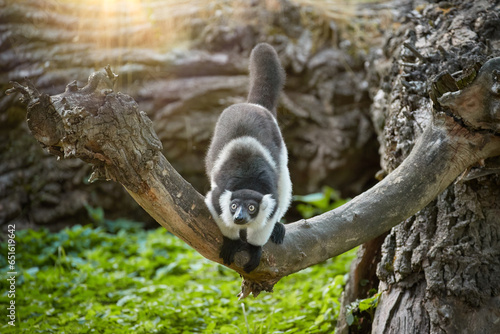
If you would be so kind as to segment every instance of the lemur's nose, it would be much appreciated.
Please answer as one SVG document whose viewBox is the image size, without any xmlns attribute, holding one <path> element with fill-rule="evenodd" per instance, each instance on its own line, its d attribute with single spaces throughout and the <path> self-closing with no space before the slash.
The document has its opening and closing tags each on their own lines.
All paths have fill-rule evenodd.
<svg viewBox="0 0 500 334">
<path fill-rule="evenodd" d="M 235 217 L 234 222 L 236 223 L 234 224 L 241 225 L 242 225 L 246 223 L 246 220 L 243 218 Z"/>
<path fill-rule="evenodd" d="M 235 224 L 242 225 L 247 223 L 247 216 L 245 211 L 240 207 L 239 207 L 236 212 L 234 216 L 234 220 Z"/>
</svg>

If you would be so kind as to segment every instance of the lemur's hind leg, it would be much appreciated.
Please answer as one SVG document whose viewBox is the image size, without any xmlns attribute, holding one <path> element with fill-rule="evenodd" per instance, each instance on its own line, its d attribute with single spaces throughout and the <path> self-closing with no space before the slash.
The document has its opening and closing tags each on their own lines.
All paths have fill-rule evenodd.
<svg viewBox="0 0 500 334">
<path fill-rule="evenodd" d="M 249 261 L 244 265 L 244 271 L 248 273 L 252 271 L 257 268 L 260 262 L 262 253 L 262 247 L 260 246 L 256 246 L 249 244 L 248 245 L 248 250 L 250 257 Z"/>
</svg>

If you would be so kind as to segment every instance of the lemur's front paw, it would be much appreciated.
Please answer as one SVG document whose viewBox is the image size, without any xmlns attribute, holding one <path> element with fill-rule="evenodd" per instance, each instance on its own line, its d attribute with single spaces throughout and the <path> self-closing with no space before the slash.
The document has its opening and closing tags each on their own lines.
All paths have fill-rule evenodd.
<svg viewBox="0 0 500 334">
<path fill-rule="evenodd" d="M 242 244 L 241 240 L 239 239 L 233 240 L 228 238 L 224 236 L 223 239 L 223 244 L 221 248 L 221 250 L 219 254 L 219 257 L 223 259 L 223 263 L 227 265 L 229 265 L 234 262 L 234 258 L 236 253 L 240 250 L 241 250 Z"/>
<path fill-rule="evenodd" d="M 244 268 L 243 268 L 245 272 L 249 273 L 250 272 L 257 268 L 260 262 L 262 253 L 262 247 L 260 246 L 256 246 L 249 244 L 248 245 L 248 249 L 250 257 L 249 261 L 245 264 Z"/>
<path fill-rule="evenodd" d="M 284 224 L 277 222 L 274 227 L 274 228 L 270 237 L 271 241 L 277 244 L 282 244 L 283 242 L 286 230 Z"/>
</svg>

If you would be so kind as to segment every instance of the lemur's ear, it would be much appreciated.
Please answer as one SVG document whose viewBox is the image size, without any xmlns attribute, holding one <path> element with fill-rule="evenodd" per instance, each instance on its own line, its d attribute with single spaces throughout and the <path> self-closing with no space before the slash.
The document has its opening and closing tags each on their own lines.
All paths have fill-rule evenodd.
<svg viewBox="0 0 500 334">
<path fill-rule="evenodd" d="M 276 201 L 273 199 L 271 194 L 268 194 L 263 196 L 262 200 L 260 205 L 262 210 L 267 210 L 271 211 L 273 210 L 275 205 L 276 205 Z"/>
</svg>

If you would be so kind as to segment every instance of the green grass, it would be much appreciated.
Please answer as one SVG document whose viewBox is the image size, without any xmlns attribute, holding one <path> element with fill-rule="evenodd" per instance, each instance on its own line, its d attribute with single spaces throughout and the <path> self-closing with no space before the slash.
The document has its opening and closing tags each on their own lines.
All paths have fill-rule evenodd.
<svg viewBox="0 0 500 334">
<path fill-rule="evenodd" d="M 28 230 L 16 231 L 16 269 L 19 274 L 16 279 L 16 327 L 9 326 L 6 306 L 11 300 L 7 294 L 7 243 L 1 243 L 0 269 L 0 333 L 263 333 L 332 333 L 340 306 L 339 298 L 344 285 L 349 264 L 355 255 L 353 251 L 285 278 L 276 285 L 274 294 L 263 293 L 257 298 L 248 298 L 239 302 L 236 296 L 240 289 L 241 279 L 237 273 L 205 259 L 180 240 L 162 228 L 147 231 L 125 224 L 126 228 L 110 233 L 109 229 L 77 226 L 54 233 L 43 230 Z"/>
</svg>

